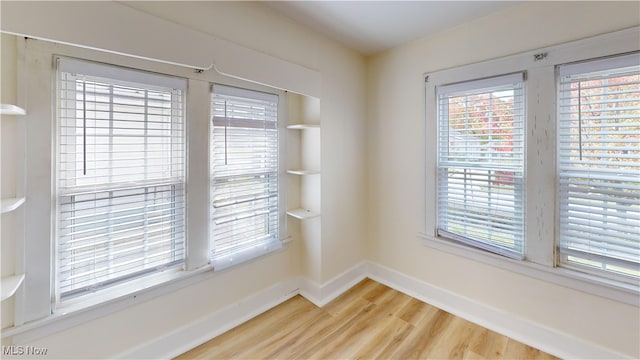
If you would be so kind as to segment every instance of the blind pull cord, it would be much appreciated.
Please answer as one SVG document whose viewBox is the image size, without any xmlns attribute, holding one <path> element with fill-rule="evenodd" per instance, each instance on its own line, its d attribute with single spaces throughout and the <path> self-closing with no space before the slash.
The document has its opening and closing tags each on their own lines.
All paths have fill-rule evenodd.
<svg viewBox="0 0 640 360">
<path fill-rule="evenodd" d="M 579 150 L 579 158 L 581 162 L 582 160 L 582 122 L 581 101 L 581 83 L 579 80 L 578 85 L 578 120 Z"/>
<path fill-rule="evenodd" d="M 228 158 L 227 149 L 228 145 L 227 136 L 227 129 L 229 122 L 229 120 L 227 116 L 227 100 L 225 100 L 224 103 L 224 107 L 225 125 L 224 132 L 225 142 L 224 140 L 225 147 L 224 151 L 225 155 L 225 165 L 228 165 Z"/>
<path fill-rule="evenodd" d="M 87 160 L 86 151 L 86 137 L 87 139 L 86 132 L 86 81 L 83 81 L 83 175 L 87 174 L 86 164 Z"/>
</svg>

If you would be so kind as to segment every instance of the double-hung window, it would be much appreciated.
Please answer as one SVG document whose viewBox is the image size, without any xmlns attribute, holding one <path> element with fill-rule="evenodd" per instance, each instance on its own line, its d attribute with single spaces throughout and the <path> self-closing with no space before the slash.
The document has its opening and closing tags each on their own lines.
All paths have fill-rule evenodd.
<svg viewBox="0 0 640 360">
<path fill-rule="evenodd" d="M 213 88 L 211 100 L 211 115 L 212 121 L 210 165 L 211 171 L 211 210 L 212 214 L 211 235 L 212 263 L 215 269 L 222 269 L 280 248 L 279 231 L 280 224 L 279 187 L 278 96 L 271 94 L 215 84 Z"/>
<path fill-rule="evenodd" d="M 633 54 L 558 66 L 558 129 L 559 233 L 560 264 L 635 283 L 640 275 L 640 54 Z"/>
<path fill-rule="evenodd" d="M 593 38 L 425 74 L 425 164 L 425 206 L 424 231 L 419 234 L 427 246 L 467 257 L 541 279 L 613 299 L 636 305 L 640 275 L 640 57 L 637 28 Z"/>
<path fill-rule="evenodd" d="M 185 124 L 184 104 L 186 81 L 179 78 L 67 58 L 59 58 L 57 76 L 58 128 L 56 260 L 56 297 L 61 301 L 182 265 L 185 257 Z"/>
<path fill-rule="evenodd" d="M 215 72 L 194 75 L 192 69 L 95 51 L 46 42 L 24 42 L 24 74 L 37 74 L 23 78 L 32 105 L 29 117 L 39 121 L 24 128 L 30 151 L 26 152 L 25 175 L 28 186 L 24 190 L 30 200 L 23 214 L 29 221 L 18 244 L 25 260 L 16 266 L 16 273 L 25 273 L 25 279 L 16 295 L 15 325 L 62 314 L 107 313 L 124 305 L 166 293 L 198 279 L 205 272 L 221 269 L 280 249 L 286 233 L 286 192 L 282 191 L 287 181 L 282 160 L 284 121 L 287 98 L 278 90 L 226 77 Z M 218 85 L 217 81 L 229 81 L 254 90 Z M 86 59 L 103 59 L 111 64 Z"/>
<path fill-rule="evenodd" d="M 524 208 L 524 125 L 523 72 L 484 79 L 438 86 L 436 90 L 437 100 L 438 146 L 438 211 L 437 228 L 438 235 L 503 255 L 516 258 L 523 258 Z"/>
</svg>

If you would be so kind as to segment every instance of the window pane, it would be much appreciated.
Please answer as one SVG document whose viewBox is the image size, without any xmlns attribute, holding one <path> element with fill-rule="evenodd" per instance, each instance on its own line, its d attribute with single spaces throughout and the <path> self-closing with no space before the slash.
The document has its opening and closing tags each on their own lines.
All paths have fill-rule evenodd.
<svg viewBox="0 0 640 360">
<path fill-rule="evenodd" d="M 438 194 L 438 234 L 491 251 L 514 257 L 523 257 L 523 218 L 524 128 L 523 87 L 521 79 L 514 83 L 510 76 L 504 79 L 489 79 L 486 83 L 481 81 L 438 88 L 439 143 L 438 148 L 439 187 Z"/>
<path fill-rule="evenodd" d="M 184 259 L 184 90 L 158 86 L 152 83 L 133 83 L 111 78 L 83 74 L 73 70 L 73 65 L 88 73 L 117 74 L 121 69 L 112 66 L 60 59 L 58 78 L 59 128 L 57 270 L 58 294 L 61 300 L 91 292 L 141 276 L 181 264 Z M 153 74 L 149 79 L 157 79 L 159 75 Z M 139 72 L 142 80 L 147 73 Z"/>
<path fill-rule="evenodd" d="M 608 275 L 617 279 L 636 281 L 640 275 L 640 69 L 637 53 L 635 63 L 616 68 L 606 68 L 607 60 L 594 61 L 594 71 L 580 72 L 572 71 L 576 65 L 560 66 L 558 163 L 559 169 L 560 237 L 561 264 Z M 589 69 L 590 63 L 579 63 L 580 69 Z M 569 75 L 561 76 L 569 70 Z"/>
<path fill-rule="evenodd" d="M 212 116 L 211 165 L 213 177 L 212 182 L 212 244 L 214 268 L 220 269 L 267 252 L 279 247 L 278 231 L 279 223 L 278 194 L 278 150 L 277 97 L 266 97 L 261 93 L 253 93 L 249 91 L 225 87 L 233 92 L 242 91 L 246 96 L 238 96 L 216 93 L 212 94 Z"/>
<path fill-rule="evenodd" d="M 59 272 L 58 278 L 61 297 L 66 298 L 81 294 L 170 267 L 181 264 L 185 256 L 184 239 L 184 190 L 182 184 L 88 193 L 60 197 L 58 261 Z"/>
</svg>

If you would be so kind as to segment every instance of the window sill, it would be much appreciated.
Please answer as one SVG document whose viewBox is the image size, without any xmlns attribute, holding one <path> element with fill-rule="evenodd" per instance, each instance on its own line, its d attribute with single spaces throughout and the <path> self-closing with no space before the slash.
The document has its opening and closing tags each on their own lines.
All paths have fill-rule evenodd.
<svg viewBox="0 0 640 360">
<path fill-rule="evenodd" d="M 188 272 L 183 270 L 176 270 L 155 276 L 151 279 L 120 287 L 115 287 L 110 291 L 100 294 L 95 294 L 68 301 L 64 304 L 57 307 L 56 312 L 44 318 L 21 325 L 2 329 L 2 338 L 15 337 L 13 343 L 26 343 L 33 339 L 37 339 L 88 321 L 95 319 L 131 306 L 177 290 L 205 279 L 213 274 L 213 269 L 210 264 Z"/>
<path fill-rule="evenodd" d="M 610 280 L 569 269 L 547 267 L 524 260 L 520 261 L 512 259 L 455 243 L 423 233 L 417 233 L 425 246 L 503 269 L 540 280 L 605 298 L 635 306 L 639 306 L 640 300 L 640 286 Z"/>
<path fill-rule="evenodd" d="M 13 337 L 13 343 L 26 343 L 92 320 L 172 292 L 207 279 L 221 271 L 214 271 L 212 264 L 208 264 L 192 271 L 176 270 L 168 270 L 164 273 L 127 285 L 113 288 L 103 294 L 98 293 L 70 300 L 58 307 L 55 313 L 47 317 L 18 326 L 2 329 L 2 339 Z M 241 264 L 246 264 L 268 255 L 276 253 L 288 247 L 292 241 L 291 236 L 281 240 L 282 246 L 274 251 L 255 257 Z"/>
</svg>

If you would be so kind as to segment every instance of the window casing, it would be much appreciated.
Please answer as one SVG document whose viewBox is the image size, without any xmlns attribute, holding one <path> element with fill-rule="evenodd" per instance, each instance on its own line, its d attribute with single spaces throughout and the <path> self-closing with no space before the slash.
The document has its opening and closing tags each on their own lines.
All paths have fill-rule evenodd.
<svg viewBox="0 0 640 360">
<path fill-rule="evenodd" d="M 34 321 L 48 329 L 57 331 L 81 319 L 94 318 L 173 291 L 193 282 L 210 277 L 207 273 L 211 272 L 210 215 L 211 174 L 209 170 L 211 129 L 211 83 L 221 83 L 265 93 L 278 93 L 282 109 L 287 109 L 286 100 L 281 91 L 210 71 L 196 74 L 189 68 L 32 39 L 18 39 L 23 46 L 24 57 L 18 56 L 18 78 L 26 96 L 27 120 L 20 124 L 25 126 L 25 195 L 28 200 L 23 208 L 24 216 L 17 217 L 24 227 L 24 234 L 16 239 L 16 272 L 26 273 L 25 281 L 15 295 L 15 334 L 28 330 L 21 325 L 37 326 Z M 69 136 L 76 142 L 84 137 L 83 130 L 60 132 L 62 103 L 59 99 L 58 58 L 64 59 L 60 70 L 72 74 L 112 80 L 117 86 L 180 90 L 181 94 L 183 163 L 181 179 L 175 174 L 165 181 L 149 176 L 144 180 L 118 180 L 117 184 L 86 181 L 75 186 L 68 181 L 61 185 L 61 161 L 76 163 L 70 158 L 63 160 L 60 154 L 61 136 Z M 176 221 L 184 219 L 182 249 L 177 248 L 175 253 L 181 260 L 120 278 L 103 280 L 87 286 L 81 286 L 62 296 L 58 280 L 58 245 L 61 197 L 94 193 L 98 196 L 110 196 L 108 192 L 127 191 L 126 195 L 137 196 L 136 203 L 148 201 L 147 206 L 155 206 L 166 186 L 173 187 L 177 193 L 184 192 L 184 196 L 175 200 L 184 204 L 183 213 L 176 213 Z M 80 165 L 73 165 L 83 177 L 83 149 L 73 148 Z M 286 233 L 286 217 L 283 210 L 279 220 L 280 240 Z M 76 87 L 70 86 L 67 95 L 76 107 Z M 280 193 L 286 185 L 286 174 L 280 168 Z M 286 208 L 286 196 L 279 196 L 281 210 Z M 285 144 L 279 137 L 280 154 L 284 154 Z M 157 196 L 151 197 L 154 187 L 159 188 Z M 78 117 L 73 111 L 63 116 Z M 286 121 L 278 121 L 284 131 Z M 68 179 L 76 175 L 76 171 L 70 171 Z M 162 165 L 174 164 L 169 158 Z M 288 258 L 287 253 L 274 256 Z M 137 170 L 144 171 L 144 166 L 137 166 Z M 287 113 L 279 112 L 281 120 Z M 133 194 L 142 189 L 147 193 Z M 70 127 L 79 127 L 71 121 Z M 273 248 L 282 244 L 278 241 Z"/>
<path fill-rule="evenodd" d="M 523 74 L 519 73 L 466 82 L 439 86 L 436 91 L 438 107 L 438 234 L 467 244 L 511 257 L 522 258 L 523 253 L 524 217 L 524 92 Z"/>
<path fill-rule="evenodd" d="M 185 123 L 184 102 L 187 80 L 68 58 L 59 58 L 57 75 L 58 123 L 58 165 L 56 267 L 56 298 L 60 301 L 90 293 L 140 277 L 183 265 L 185 255 Z"/>
<path fill-rule="evenodd" d="M 558 96 L 559 83 L 557 71 L 560 66 L 573 65 L 599 60 L 619 58 L 619 54 L 630 54 L 637 59 L 639 50 L 637 29 L 630 29 L 592 38 L 463 66 L 425 73 L 425 196 L 423 206 L 423 226 L 418 235 L 426 246 L 535 278 L 630 304 L 637 304 L 637 295 L 640 290 L 638 278 L 602 271 L 592 267 L 568 263 L 562 259 L 563 252 L 560 248 L 560 180 Z M 489 79 L 503 74 L 524 73 L 526 77 L 524 134 L 525 142 L 523 187 L 527 200 L 523 202 L 524 212 L 524 236 L 523 259 L 517 261 L 468 244 L 440 229 L 439 202 L 440 197 L 439 148 L 438 88 L 452 84 L 462 84 L 478 79 Z M 632 255 L 634 250 L 627 248 L 626 252 Z"/>
<path fill-rule="evenodd" d="M 211 107 L 211 191 L 211 240 L 212 262 L 214 269 L 219 270 L 281 248 L 280 236 L 279 153 L 278 95 L 220 85 L 212 86 Z"/>
<path fill-rule="evenodd" d="M 558 66 L 558 148 L 559 248 L 561 265 L 574 268 L 625 281 L 637 282 L 640 275 L 640 53 L 632 54 Z"/>
</svg>

